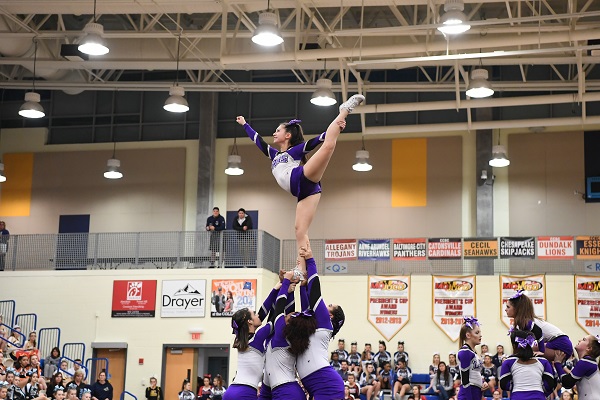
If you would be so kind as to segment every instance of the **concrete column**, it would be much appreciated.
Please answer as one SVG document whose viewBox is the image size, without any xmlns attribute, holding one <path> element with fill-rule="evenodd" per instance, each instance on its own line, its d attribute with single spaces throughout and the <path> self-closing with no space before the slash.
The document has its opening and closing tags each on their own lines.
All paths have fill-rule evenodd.
<svg viewBox="0 0 600 400">
<path fill-rule="evenodd" d="M 476 233 L 477 237 L 492 237 L 494 233 L 493 224 L 493 185 L 494 181 L 492 168 L 488 164 L 492 154 L 493 136 L 493 130 L 476 130 L 476 197 Z M 477 269 L 477 274 L 490 275 L 494 273 L 494 265 L 493 260 L 478 260 Z M 482 108 L 475 111 L 476 121 L 487 121 L 492 120 L 492 108 Z M 482 176 L 488 176 L 484 180 Z"/>
<path fill-rule="evenodd" d="M 218 101 L 218 94 L 205 92 L 200 92 L 200 128 L 198 144 L 199 151 L 198 162 L 198 174 L 196 220 L 196 230 L 204 230 L 207 218 L 212 213 L 214 192 L 214 179 L 215 151 L 217 131 Z M 221 211 L 224 216 L 226 210 L 222 209 Z"/>
</svg>

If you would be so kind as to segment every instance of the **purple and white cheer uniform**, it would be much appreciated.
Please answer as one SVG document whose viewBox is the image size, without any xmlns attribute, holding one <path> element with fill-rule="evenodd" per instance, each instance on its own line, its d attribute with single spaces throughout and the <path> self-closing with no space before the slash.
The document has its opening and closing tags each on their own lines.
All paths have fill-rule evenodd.
<svg viewBox="0 0 600 400">
<path fill-rule="evenodd" d="M 545 400 L 548 395 L 554 390 L 556 383 L 552 366 L 545 358 L 534 357 L 535 363 L 529 364 L 518 363 L 519 358 L 512 356 L 504 361 L 501 366 L 500 387 L 504 390 L 511 392 L 511 400 Z"/>
</svg>

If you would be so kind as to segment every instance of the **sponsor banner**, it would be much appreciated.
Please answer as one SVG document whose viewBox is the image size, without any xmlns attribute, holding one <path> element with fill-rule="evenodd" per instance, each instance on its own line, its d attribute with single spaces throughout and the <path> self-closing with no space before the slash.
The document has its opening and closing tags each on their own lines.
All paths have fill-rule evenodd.
<svg viewBox="0 0 600 400">
<path fill-rule="evenodd" d="M 587 261 L 584 263 L 585 267 L 585 271 L 589 273 L 596 272 L 596 273 L 600 273 L 600 261 Z"/>
<path fill-rule="evenodd" d="M 517 258 L 535 259 L 535 237 L 500 237 L 500 259 Z"/>
<path fill-rule="evenodd" d="M 496 238 L 488 238 L 490 239 L 482 238 L 465 238 L 463 245 L 463 255 L 465 259 L 497 258 L 498 258 L 498 242 Z"/>
<path fill-rule="evenodd" d="M 370 323 L 389 341 L 396 335 L 409 320 L 409 312 L 410 276 L 369 276 L 369 311 L 368 318 Z"/>
<path fill-rule="evenodd" d="M 600 258 L 600 236 L 577 236 L 575 241 L 576 245 L 576 258 L 586 260 L 594 260 Z"/>
<path fill-rule="evenodd" d="M 533 276 L 500 276 L 501 308 L 501 318 L 504 324 L 510 328 L 513 322 L 511 318 L 506 315 L 505 308 L 509 298 L 516 294 L 517 290 L 523 290 L 526 295 L 532 300 L 535 314 L 540 318 L 545 319 L 546 315 L 545 275 L 535 275 Z"/>
<path fill-rule="evenodd" d="M 358 245 L 358 260 L 381 261 L 386 261 L 390 259 L 390 241 L 386 239 L 387 240 L 366 240 L 360 239 Z"/>
<path fill-rule="evenodd" d="M 113 285 L 112 310 L 111 317 L 155 317 L 156 295 L 157 280 L 114 280 Z"/>
<path fill-rule="evenodd" d="M 433 276 L 433 319 L 436 324 L 453 342 L 459 340 L 460 331 L 463 321 L 463 316 L 476 316 L 475 303 L 475 276 L 464 276 L 460 277 L 444 276 Z"/>
<path fill-rule="evenodd" d="M 325 260 L 330 261 L 357 260 L 357 244 L 355 239 L 345 239 L 343 240 L 325 240 Z"/>
<path fill-rule="evenodd" d="M 597 276 L 585 276 L 575 275 L 575 282 L 576 306 L 576 319 L 578 324 L 590 335 L 600 335 L 600 278 Z"/>
<path fill-rule="evenodd" d="M 462 238 L 430 238 L 428 242 L 428 250 L 427 254 L 429 259 L 462 259 Z"/>
<path fill-rule="evenodd" d="M 538 259 L 555 259 L 560 260 L 573 259 L 574 255 L 573 236 L 555 236 L 551 237 L 547 236 L 537 237 L 537 255 Z"/>
<path fill-rule="evenodd" d="M 339 274 L 344 274 L 348 272 L 348 267 L 347 263 L 343 263 L 339 262 L 340 263 L 325 263 L 325 269 L 326 273 Z"/>
<path fill-rule="evenodd" d="M 237 311 L 244 308 L 248 308 L 251 310 L 256 310 L 256 279 L 244 280 L 246 279 L 230 279 L 228 280 L 212 280 L 211 289 L 211 317 L 231 317 Z"/>
<path fill-rule="evenodd" d="M 206 280 L 163 280 L 162 284 L 161 309 L 161 317 L 204 317 L 206 305 Z"/>
<path fill-rule="evenodd" d="M 413 239 L 393 239 L 393 260 L 426 260 L 427 254 L 427 240 L 424 238 L 417 238 Z"/>
</svg>

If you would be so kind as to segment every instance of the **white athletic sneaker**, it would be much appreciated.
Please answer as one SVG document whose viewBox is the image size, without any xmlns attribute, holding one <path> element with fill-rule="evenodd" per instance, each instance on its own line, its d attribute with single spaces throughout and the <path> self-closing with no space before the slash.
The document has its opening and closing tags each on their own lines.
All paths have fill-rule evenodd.
<svg viewBox="0 0 600 400">
<path fill-rule="evenodd" d="M 304 276 L 302 272 L 299 268 L 295 267 L 293 270 L 294 273 L 293 278 L 295 280 L 300 280 L 300 281 L 304 279 Z"/>
<path fill-rule="evenodd" d="M 359 105 L 365 100 L 365 96 L 364 96 L 360 94 L 356 94 L 352 96 L 348 99 L 348 100 L 340 105 L 339 110 L 345 109 L 349 112 L 347 113 L 352 113 L 355 107 Z"/>
</svg>

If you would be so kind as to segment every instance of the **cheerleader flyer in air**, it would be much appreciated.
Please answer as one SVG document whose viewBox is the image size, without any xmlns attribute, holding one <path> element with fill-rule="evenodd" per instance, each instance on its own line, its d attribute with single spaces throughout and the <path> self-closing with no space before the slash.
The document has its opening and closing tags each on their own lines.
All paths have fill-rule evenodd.
<svg viewBox="0 0 600 400">
<path fill-rule="evenodd" d="M 368 318 L 370 323 L 389 341 L 396 335 L 409 320 L 410 276 L 369 276 L 369 305 Z"/>
<path fill-rule="evenodd" d="M 500 310 L 503 323 L 509 328 L 512 326 L 512 319 L 507 316 L 505 308 L 509 299 L 516 294 L 518 290 L 522 290 L 533 302 L 535 315 L 542 319 L 546 319 L 546 306 L 545 283 L 545 275 L 533 275 L 531 276 L 500 276 L 501 309 Z"/>
<path fill-rule="evenodd" d="M 476 316 L 475 301 L 475 276 L 432 276 L 433 292 L 433 319 L 437 326 L 453 341 L 458 341 L 463 321 L 463 316 Z"/>
<path fill-rule="evenodd" d="M 212 280 L 211 289 L 211 317 L 231 317 L 237 311 L 241 309 L 246 308 L 253 310 L 256 309 L 256 279 L 229 279 L 227 280 Z"/>
</svg>

